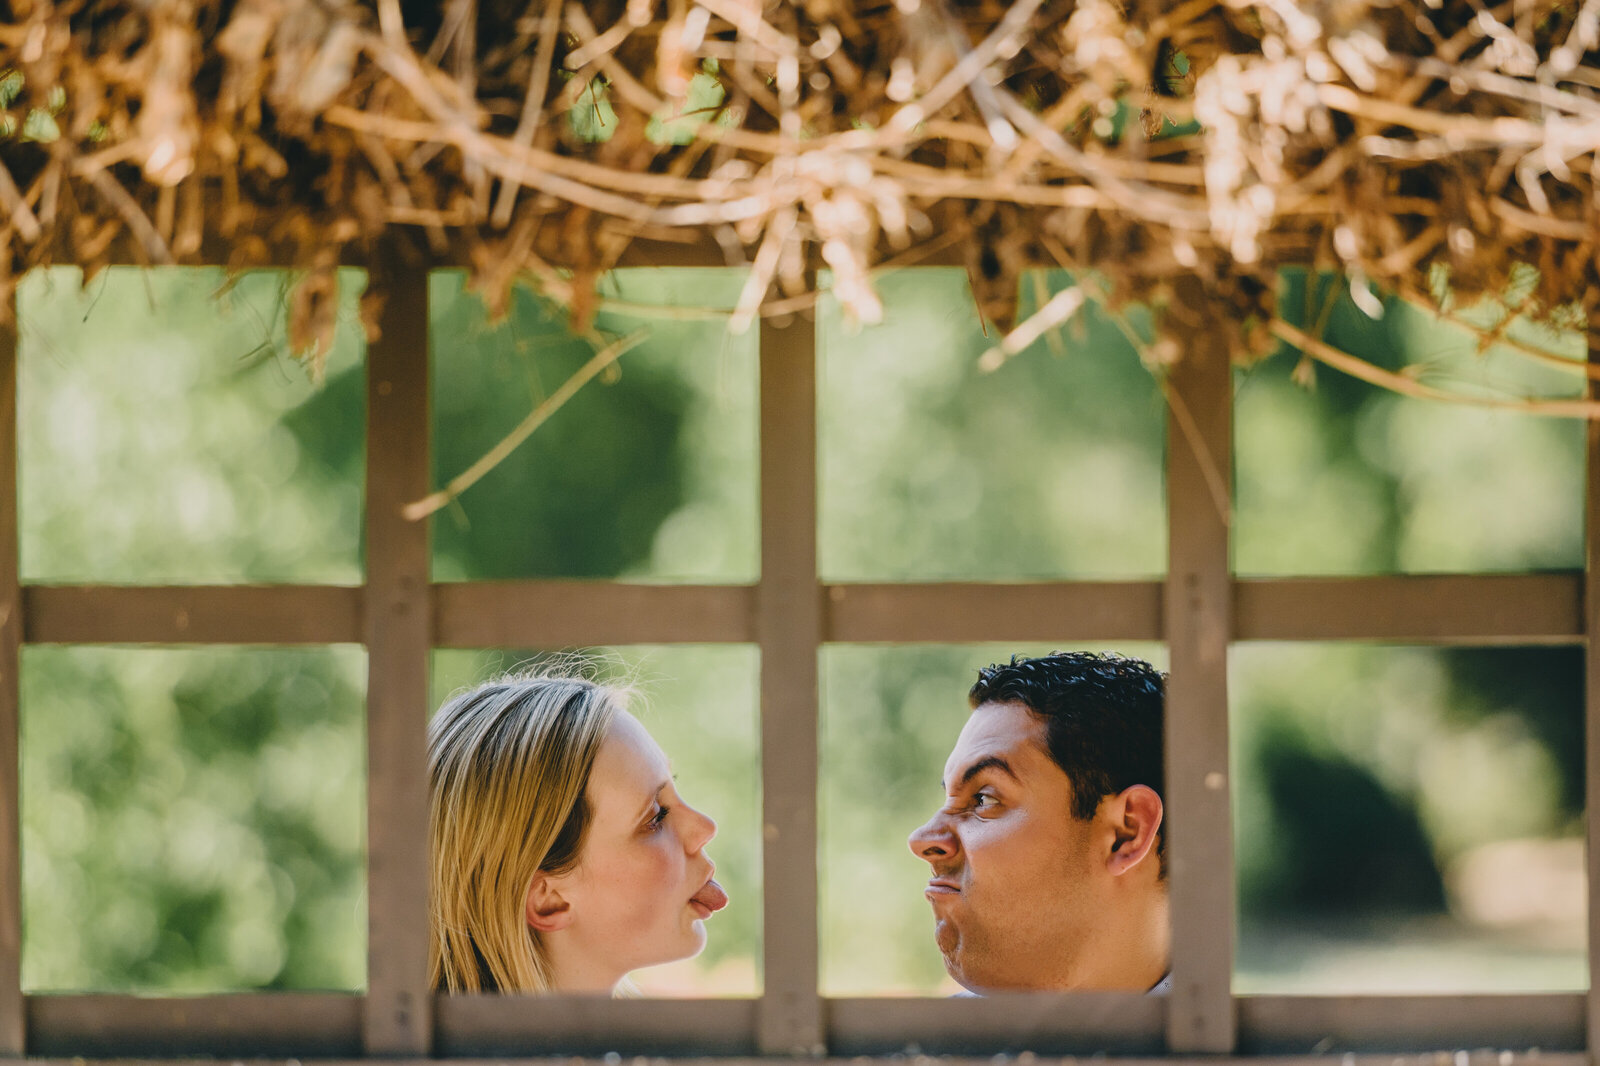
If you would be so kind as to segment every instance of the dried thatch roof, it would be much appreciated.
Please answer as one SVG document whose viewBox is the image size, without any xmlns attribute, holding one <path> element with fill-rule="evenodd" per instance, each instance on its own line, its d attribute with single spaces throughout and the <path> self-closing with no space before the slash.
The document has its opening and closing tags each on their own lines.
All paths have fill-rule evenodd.
<svg viewBox="0 0 1600 1066">
<path fill-rule="evenodd" d="M 1427 301 L 1504 293 L 1515 272 L 1537 269 L 1513 310 L 1585 327 L 1600 295 L 1595 246 L 1600 145 L 1600 0 L 1013 0 L 797 0 L 375 0 L 13 0 L 1 32 L 0 202 L 6 212 L 0 268 L 10 276 L 39 263 L 104 264 L 124 237 L 148 263 L 193 261 L 221 241 L 238 267 L 265 260 L 272 244 L 311 271 L 294 318 L 302 342 L 330 328 L 332 266 L 398 228 L 469 265 L 492 300 L 528 271 L 585 320 L 594 278 L 638 238 L 718 242 L 730 261 L 754 264 L 735 323 L 809 303 L 820 265 L 849 314 L 870 322 L 880 311 L 869 274 L 874 265 L 954 250 L 967 264 L 981 308 L 1009 328 L 1020 270 L 1043 263 L 1095 269 L 1115 298 L 1162 302 L 1173 278 L 1195 276 L 1235 319 L 1241 358 L 1288 339 L 1318 359 L 1347 359 L 1275 318 L 1276 270 L 1290 264 L 1343 270 L 1359 302 L 1376 287 Z M 1097 294 L 1090 284 L 1056 298 L 992 354 L 999 359 Z M 1156 364 L 1182 356 L 1175 337 L 1146 348 Z M 1587 411 L 1571 401 L 1541 408 L 1556 414 Z"/>
</svg>

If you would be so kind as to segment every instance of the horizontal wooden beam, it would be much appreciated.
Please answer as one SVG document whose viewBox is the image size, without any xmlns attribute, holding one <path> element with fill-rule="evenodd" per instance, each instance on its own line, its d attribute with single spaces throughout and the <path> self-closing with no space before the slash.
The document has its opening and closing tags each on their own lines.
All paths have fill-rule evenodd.
<svg viewBox="0 0 1600 1066">
<path fill-rule="evenodd" d="M 661 586 L 595 581 L 517 581 L 438 584 L 434 586 L 434 634 L 439 646 L 461 648 L 557 648 L 614 644 L 692 643 L 739 643 L 755 641 L 754 588 L 747 586 Z"/>
<path fill-rule="evenodd" d="M 1235 640 L 1350 640 L 1458 644 L 1571 644 L 1583 641 L 1580 573 L 1526 575 L 1417 575 L 1341 578 L 1248 578 L 1235 580 Z M 435 635 L 440 647 L 562 647 L 642 643 L 747 643 L 756 640 L 753 585 L 658 585 L 556 580 L 434 584 Z M 1161 639 L 1161 581 L 1011 584 L 842 584 L 821 586 L 826 641 L 847 643 L 1072 642 Z M 22 588 L 24 642 L 36 644 L 321 644 L 361 642 L 362 587 L 307 585 L 170 586 L 137 587 L 29 585 Z"/>
<path fill-rule="evenodd" d="M 1584 637 L 1582 614 L 1583 578 L 1578 572 L 1528 575 L 1415 575 L 1353 578 L 1280 578 L 1244 579 L 1235 581 L 1235 638 L 1242 640 L 1358 640 L 1454 644 L 1579 643 Z"/>
<path fill-rule="evenodd" d="M 25 1000 L 28 1056 L 69 1057 L 218 1056 L 255 1058 L 265 1056 L 358 1057 L 362 1052 L 362 997 L 358 994 L 263 992 L 178 998 L 151 998 L 127 995 L 28 995 Z"/>
<path fill-rule="evenodd" d="M 947 584 L 839 584 L 825 587 L 825 640 L 836 642 L 972 643 L 977 642 L 1071 642 L 1113 640 L 1161 640 L 1162 583 L 1155 581 L 1124 582 L 1073 582 L 1026 584 L 951 583 Z"/>
<path fill-rule="evenodd" d="M 468 1057 L 576 1055 L 748 1055 L 754 1053 L 757 999 L 690 1000 L 476 995 L 441 995 L 434 998 L 435 1055 Z"/>
<path fill-rule="evenodd" d="M 23 587 L 23 636 L 26 643 L 83 644 L 307 644 L 360 643 L 363 639 L 362 616 L 363 589 L 356 587 L 314 585 L 121 587 L 117 586 L 32 586 Z"/>
<path fill-rule="evenodd" d="M 1249 1057 L 1197 1056 L 1176 1055 L 1126 1060 L 1127 1066 L 1592 1066 L 1585 1054 L 1573 1052 L 1503 1052 L 1492 1048 L 1457 1049 L 1451 1054 L 1432 1052 L 1421 1054 L 1350 1054 L 1339 1057 L 1336 1064 L 1325 1055 L 1292 1055 Z M 918 1060 L 901 1055 L 869 1061 L 858 1057 L 826 1057 L 802 1060 L 736 1056 L 692 1060 L 656 1058 L 647 1066 L 665 1066 L 674 1061 L 690 1066 L 773 1066 L 778 1062 L 793 1064 L 801 1060 L 808 1066 L 861 1066 L 874 1061 L 881 1066 L 901 1066 Z M 572 1056 L 540 1064 L 540 1066 L 619 1066 L 615 1058 Z M 994 1056 L 941 1056 L 936 1066 L 995 1066 Z M 139 1066 L 199 1066 L 193 1058 L 151 1056 L 139 1060 Z M 250 1059 L 250 1066 L 303 1066 L 299 1058 L 263 1056 Z M 473 1058 L 430 1058 L 430 1066 L 486 1066 L 484 1060 Z M 61 1060 L 49 1066 L 85 1066 L 82 1060 L 70 1063 Z M 397 1066 L 418 1060 L 374 1060 Z M 1112 1060 L 1101 1057 L 1091 1060 L 1100 1065 Z M 922 1059 L 922 1066 L 934 1066 L 931 1060 Z"/>
<path fill-rule="evenodd" d="M 1082 993 L 1068 996 L 1053 994 L 1010 994 L 987 998 L 855 998 L 826 1000 L 829 1052 L 838 1055 L 989 1055 L 1031 1052 L 1042 1054 L 1157 1054 L 1164 1048 L 1165 999 L 1138 994 Z"/>
<path fill-rule="evenodd" d="M 1584 997 L 1577 993 L 1536 995 L 1238 996 L 1240 1057 L 1187 1060 L 1181 1055 L 1161 1059 L 1169 1065 L 1199 1060 L 1210 1066 L 1319 1066 L 1329 1053 L 1350 1053 L 1343 1066 L 1434 1066 L 1435 1058 L 1410 1053 L 1465 1048 L 1496 1049 L 1471 1055 L 1471 1066 L 1521 1066 L 1579 1066 L 1584 1063 Z M 358 1057 L 361 1052 L 361 996 L 355 994 L 266 992 L 175 998 L 120 995 L 31 994 L 25 999 L 30 1057 Z M 1155 1054 L 1160 1050 L 1165 999 L 1130 995 L 1006 995 L 983 1000 L 867 998 L 825 1000 L 828 1035 L 833 1066 L 844 1066 L 850 1055 L 920 1053 L 983 1056 L 1026 1050 L 1061 1053 Z M 435 999 L 435 1054 L 441 1057 L 552 1055 L 596 1056 L 569 1066 L 600 1066 L 600 1055 L 752 1055 L 756 999 L 672 1000 L 441 995 Z M 1519 1053 L 1541 1048 L 1535 1059 Z"/>
<path fill-rule="evenodd" d="M 1536 1048 L 1546 1051 L 1581 1051 L 1585 1045 L 1585 997 L 1581 994 L 1534 995 L 1242 996 L 1238 1000 L 1241 1052 L 1257 1054 L 1299 1054 L 1376 1051 L 1406 1052 L 1488 1047 L 1511 1051 Z"/>
<path fill-rule="evenodd" d="M 628 242 L 615 265 L 620 268 L 659 267 L 679 268 L 694 267 L 726 268 L 730 265 L 727 251 L 709 235 L 703 233 L 694 241 L 656 240 L 636 238 Z"/>
</svg>

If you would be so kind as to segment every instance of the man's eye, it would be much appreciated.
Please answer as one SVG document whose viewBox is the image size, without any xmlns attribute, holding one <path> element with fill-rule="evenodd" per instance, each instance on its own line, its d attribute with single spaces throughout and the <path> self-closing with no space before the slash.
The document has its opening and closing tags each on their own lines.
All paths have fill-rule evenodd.
<svg viewBox="0 0 1600 1066">
<path fill-rule="evenodd" d="M 981 810 L 990 808 L 997 804 L 997 798 L 991 794 L 980 792 L 973 797 L 971 806 L 975 809 Z"/>
</svg>

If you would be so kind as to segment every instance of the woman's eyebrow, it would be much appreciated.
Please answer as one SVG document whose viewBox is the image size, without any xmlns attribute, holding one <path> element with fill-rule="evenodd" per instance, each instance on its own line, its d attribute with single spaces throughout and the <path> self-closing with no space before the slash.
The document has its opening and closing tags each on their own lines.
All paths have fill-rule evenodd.
<svg viewBox="0 0 1600 1066">
<path fill-rule="evenodd" d="M 644 816 L 651 808 L 659 803 L 661 793 L 670 782 L 664 781 L 657 785 L 655 789 L 651 791 L 640 808 L 640 817 Z"/>
<path fill-rule="evenodd" d="M 978 760 L 967 767 L 961 774 L 957 784 L 963 787 L 979 774 L 987 770 L 996 770 L 1020 783 L 1020 779 L 1007 760 L 1001 756 L 991 755 Z M 947 787 L 944 782 L 940 782 L 942 787 Z"/>
</svg>

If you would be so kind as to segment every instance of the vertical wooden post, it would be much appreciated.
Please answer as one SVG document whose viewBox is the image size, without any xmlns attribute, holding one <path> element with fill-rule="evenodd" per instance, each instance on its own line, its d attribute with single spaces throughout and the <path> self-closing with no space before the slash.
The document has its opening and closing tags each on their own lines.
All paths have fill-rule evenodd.
<svg viewBox="0 0 1600 1066">
<path fill-rule="evenodd" d="M 406 521 L 401 506 L 426 494 L 429 481 L 428 271 L 391 253 L 392 268 L 381 278 L 386 290 L 380 337 L 369 347 L 367 393 L 365 640 L 368 648 L 367 761 L 369 946 L 363 1041 L 368 1056 L 424 1056 L 432 1050 L 431 998 L 428 985 L 426 728 L 432 611 L 429 599 L 429 547 L 427 523 Z"/>
<path fill-rule="evenodd" d="M 1184 278 L 1171 314 L 1179 316 L 1191 344 L 1168 378 L 1167 483 L 1169 515 L 1169 568 L 1164 597 L 1164 625 L 1171 656 L 1165 731 L 1168 848 L 1171 894 L 1173 987 L 1168 1004 L 1167 1044 L 1173 1053 L 1232 1053 L 1236 1042 L 1236 1021 L 1231 991 L 1235 914 L 1229 763 L 1228 648 L 1232 630 L 1229 536 L 1231 508 L 1231 366 L 1223 331 L 1233 326 L 1211 315 L 1201 282 Z"/>
<path fill-rule="evenodd" d="M 17 395 L 18 306 L 13 302 L 10 317 L 0 312 L 0 1056 L 19 1057 L 25 1053 L 25 1020 L 20 978 L 21 946 L 21 889 L 20 860 L 19 685 L 22 623 L 19 573 Z"/>
<path fill-rule="evenodd" d="M 1587 831 L 1588 938 L 1587 947 L 1589 980 L 1585 1014 L 1589 1060 L 1600 1066 L 1600 420 L 1590 418 L 1586 425 L 1585 577 L 1584 625 L 1587 637 L 1585 655 L 1585 781 L 1585 804 Z M 1588 337 L 1588 360 L 1591 366 L 1600 365 L 1600 320 L 1590 322 Z M 1586 394 L 1592 399 L 1600 398 L 1600 382 L 1590 377 Z"/>
<path fill-rule="evenodd" d="M 761 572 L 757 595 L 757 628 L 761 652 L 761 723 L 764 893 L 763 910 L 764 991 L 758 1019 L 758 1048 L 765 1055 L 811 1055 L 823 1049 L 824 1033 L 818 985 L 817 875 L 818 660 L 822 623 L 816 544 L 816 452 L 815 323 L 800 317 L 783 329 L 763 320 L 760 329 L 760 440 Z"/>
</svg>

